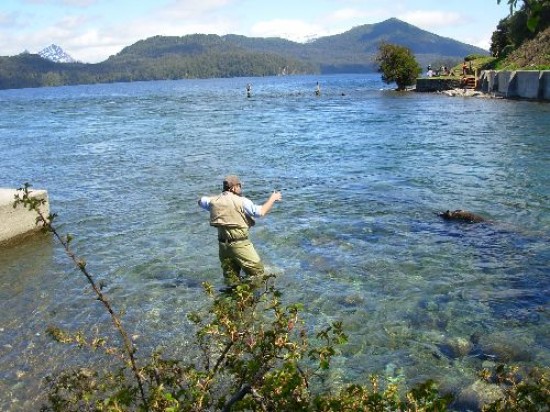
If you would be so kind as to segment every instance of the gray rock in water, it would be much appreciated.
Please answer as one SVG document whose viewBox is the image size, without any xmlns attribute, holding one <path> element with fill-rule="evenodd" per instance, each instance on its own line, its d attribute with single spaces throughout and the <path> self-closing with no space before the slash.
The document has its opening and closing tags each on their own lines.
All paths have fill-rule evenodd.
<svg viewBox="0 0 550 412">
<path fill-rule="evenodd" d="M 468 355 L 472 350 L 474 346 L 472 342 L 468 339 L 458 337 L 457 337 L 447 339 L 440 345 L 440 349 L 442 353 L 449 357 L 454 359 L 464 357 Z"/>
<path fill-rule="evenodd" d="M 482 410 L 482 407 L 504 397 L 504 393 L 500 387 L 496 385 L 487 383 L 483 381 L 479 380 L 461 391 L 458 395 L 453 406 L 459 410 L 467 410 L 478 411 Z"/>
<path fill-rule="evenodd" d="M 479 345 L 483 354 L 484 354 L 493 360 L 504 363 L 523 362 L 533 360 L 533 353 L 531 349 L 533 342 L 529 340 L 525 340 L 517 336 L 510 336 L 503 332 L 498 332 L 487 335 L 484 335 L 480 338 Z"/>
</svg>

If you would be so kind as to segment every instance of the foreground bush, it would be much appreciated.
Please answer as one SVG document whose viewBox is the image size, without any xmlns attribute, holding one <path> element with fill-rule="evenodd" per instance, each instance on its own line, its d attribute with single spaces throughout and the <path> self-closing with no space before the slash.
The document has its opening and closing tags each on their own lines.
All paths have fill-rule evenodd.
<svg viewBox="0 0 550 412">
<path fill-rule="evenodd" d="M 299 317 L 299 305 L 284 306 L 280 300 L 280 294 L 267 276 L 256 284 L 243 284 L 230 294 L 215 294 L 209 284 L 204 287 L 212 302 L 204 313 L 193 313 L 188 316 L 197 326 L 195 342 L 199 355 L 194 361 L 167 360 L 156 354 L 138 369 L 146 395 L 144 400 L 140 398 L 140 391 L 128 365 L 123 365 L 114 371 L 100 371 L 85 369 L 65 372 L 49 380 L 49 406 L 43 410 L 62 411 L 79 411 L 83 410 L 110 411 L 138 410 L 165 411 L 246 410 L 277 411 L 346 411 L 411 410 L 428 411 L 445 410 L 449 399 L 438 395 L 435 384 L 429 382 L 407 393 L 404 399 L 400 399 L 397 386 L 393 383 L 381 390 L 377 377 L 372 377 L 368 388 L 362 385 L 350 385 L 333 394 L 325 390 L 318 393 L 324 373 L 329 369 L 331 359 L 336 353 L 336 347 L 347 340 L 340 323 L 336 323 L 317 333 L 312 344 L 309 340 Z M 72 336 L 56 329 L 50 329 L 49 333 L 59 341 L 93 346 L 90 341 L 86 343 L 80 334 Z"/>
</svg>

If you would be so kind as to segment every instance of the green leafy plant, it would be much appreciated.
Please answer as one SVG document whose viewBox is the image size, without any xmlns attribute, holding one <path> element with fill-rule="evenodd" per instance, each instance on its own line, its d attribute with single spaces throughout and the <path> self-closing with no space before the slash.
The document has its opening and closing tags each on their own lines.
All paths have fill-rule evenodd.
<svg viewBox="0 0 550 412">
<path fill-rule="evenodd" d="M 528 12 L 527 26 L 531 31 L 535 31 L 539 25 L 541 21 L 541 15 L 544 8 L 550 6 L 550 0 L 522 0 L 523 6 Z M 507 0 L 510 8 L 510 14 L 512 15 L 517 6 L 518 0 Z M 497 0 L 497 4 L 500 4 L 502 0 Z"/>
<path fill-rule="evenodd" d="M 137 384 L 143 405 L 147 410 L 147 404 L 142 379 L 139 372 L 135 357 L 135 347 L 128 334 L 123 326 L 119 316 L 115 312 L 110 302 L 102 292 L 100 287 L 86 268 L 86 261 L 78 257 L 72 250 L 70 246 L 72 239 L 71 235 L 62 236 L 52 224 L 57 216 L 56 214 L 50 214 L 46 216 L 43 214 L 40 207 L 46 203 L 45 199 L 39 199 L 32 196 L 29 183 L 25 183 L 23 187 L 19 189 L 19 193 L 15 194 L 14 208 L 21 205 L 37 214 L 36 223 L 42 225 L 44 230 L 52 232 L 63 247 L 66 253 L 74 263 L 79 270 L 86 278 L 97 298 L 103 305 L 109 314 L 113 324 L 122 339 L 125 357 L 129 363 Z"/>
<path fill-rule="evenodd" d="M 493 402 L 482 409 L 485 412 L 526 411 L 541 412 L 550 410 L 550 370 L 537 368 L 530 370 L 525 375 L 520 372 L 518 367 L 514 366 L 498 365 L 493 371 L 483 370 L 480 374 L 482 379 L 488 382 L 497 384 L 504 390 L 504 397 Z"/>
</svg>

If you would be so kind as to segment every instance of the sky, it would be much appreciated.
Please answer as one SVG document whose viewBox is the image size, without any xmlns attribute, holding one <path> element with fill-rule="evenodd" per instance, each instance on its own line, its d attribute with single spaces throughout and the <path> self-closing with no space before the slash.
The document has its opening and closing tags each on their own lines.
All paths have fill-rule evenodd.
<svg viewBox="0 0 550 412">
<path fill-rule="evenodd" d="M 509 9 L 506 0 L 497 5 L 497 0 L 324 0 L 18 0 L 3 0 L 0 9 L 0 56 L 11 56 L 26 51 L 35 53 L 52 44 L 58 45 L 76 60 L 87 63 L 96 63 L 104 60 L 136 42 L 156 35 L 179 36 L 198 33 L 209 34 L 238 34 L 251 37 L 280 37 L 299 42 L 304 42 L 318 37 L 339 34 L 361 25 L 378 23 L 394 17 L 428 31 L 488 50 L 492 33 L 500 20 L 508 15 Z"/>
</svg>

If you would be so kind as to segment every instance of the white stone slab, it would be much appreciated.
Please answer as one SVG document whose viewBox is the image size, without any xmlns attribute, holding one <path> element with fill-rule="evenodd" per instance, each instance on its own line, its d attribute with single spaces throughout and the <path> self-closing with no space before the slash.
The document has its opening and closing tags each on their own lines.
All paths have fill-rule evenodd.
<svg viewBox="0 0 550 412">
<path fill-rule="evenodd" d="M 18 193 L 16 189 L 4 188 L 0 188 L 0 244 L 4 244 L 12 240 L 38 230 L 42 227 L 36 224 L 37 213 L 29 210 L 20 205 L 15 208 L 13 206 L 15 199 L 14 195 Z M 31 196 L 40 199 L 46 200 L 46 203 L 39 209 L 46 217 L 49 213 L 48 193 L 44 190 L 33 190 L 31 187 Z"/>
</svg>

